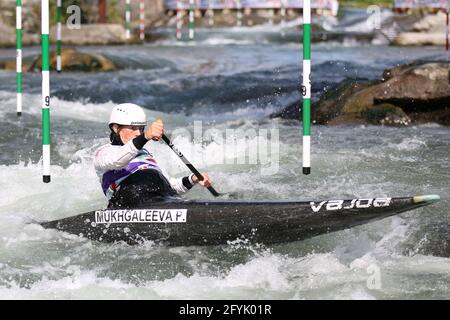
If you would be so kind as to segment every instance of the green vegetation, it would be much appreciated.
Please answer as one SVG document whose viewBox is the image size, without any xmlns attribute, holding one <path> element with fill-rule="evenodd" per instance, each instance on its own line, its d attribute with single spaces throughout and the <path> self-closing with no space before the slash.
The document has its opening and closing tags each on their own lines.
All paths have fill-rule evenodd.
<svg viewBox="0 0 450 320">
<path fill-rule="evenodd" d="M 118 5 L 118 0 L 110 0 L 109 2 L 108 0 L 107 12 L 108 22 L 111 23 L 122 23 L 123 19 L 123 17 L 119 11 L 117 7 Z"/>
<path fill-rule="evenodd" d="M 339 0 L 339 5 L 341 6 L 356 7 L 363 8 L 367 7 L 371 5 L 377 5 L 381 7 L 392 7 L 393 1 L 394 0 Z"/>
</svg>

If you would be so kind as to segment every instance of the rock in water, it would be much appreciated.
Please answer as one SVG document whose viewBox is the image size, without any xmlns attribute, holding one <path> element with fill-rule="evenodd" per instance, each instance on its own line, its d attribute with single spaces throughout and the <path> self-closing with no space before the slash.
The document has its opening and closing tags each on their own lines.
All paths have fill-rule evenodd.
<svg viewBox="0 0 450 320">
<path fill-rule="evenodd" d="M 102 71 L 104 72 L 118 70 L 117 66 L 109 59 L 99 54 L 85 53 L 79 52 L 73 49 L 67 48 L 63 48 L 61 52 L 62 71 L 78 71 L 97 72 Z M 41 68 L 42 61 L 40 56 L 34 60 L 29 67 L 27 71 L 32 71 L 39 72 Z M 50 70 L 56 70 L 56 51 L 51 51 L 50 56 Z"/>
<path fill-rule="evenodd" d="M 384 102 L 395 101 L 394 104 L 402 107 L 407 111 L 421 110 L 428 111 L 441 107 L 450 106 L 450 63 L 446 62 L 423 62 L 403 65 L 390 69 L 384 71 L 385 84 L 382 89 L 373 99 Z"/>
<path fill-rule="evenodd" d="M 412 123 L 434 122 L 445 125 L 450 125 L 450 62 L 417 62 L 412 64 L 408 64 L 385 70 L 383 81 L 370 81 L 360 82 L 347 80 L 322 95 L 317 103 L 313 103 L 312 110 L 312 123 L 323 124 L 368 123 L 374 124 L 397 125 L 403 126 Z M 301 119 L 300 107 L 302 102 L 298 101 L 279 112 L 272 114 L 271 118 L 279 117 L 293 119 Z"/>
<path fill-rule="evenodd" d="M 408 126 L 411 122 L 411 120 L 405 112 L 400 108 L 390 104 L 383 104 L 379 105 L 376 105 L 368 110 L 364 115 L 368 122 L 372 124 L 378 124 L 394 126 Z"/>
<path fill-rule="evenodd" d="M 393 44 L 401 46 L 422 45 L 445 45 L 446 14 L 442 12 L 438 12 L 437 14 L 426 15 L 416 22 L 411 26 L 404 32 L 399 33 L 393 40 Z"/>
</svg>

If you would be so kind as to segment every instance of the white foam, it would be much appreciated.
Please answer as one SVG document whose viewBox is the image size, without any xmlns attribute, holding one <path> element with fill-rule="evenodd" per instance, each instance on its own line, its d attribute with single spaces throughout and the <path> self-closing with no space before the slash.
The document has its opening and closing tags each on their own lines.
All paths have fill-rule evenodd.
<svg viewBox="0 0 450 320">
<path fill-rule="evenodd" d="M 388 147 L 398 150 L 403 151 L 412 151 L 425 148 L 427 147 L 427 143 L 425 142 L 423 138 L 422 139 L 417 137 L 412 137 L 410 138 L 405 138 L 399 143 L 390 143 L 389 142 Z"/>
<path fill-rule="evenodd" d="M 26 163 L 21 162 L 16 165 L 0 166 L 0 188 L 7 190 L 0 199 L 0 217 L 21 213 L 29 218 L 43 219 L 59 218 L 73 214 L 88 207 L 91 207 L 93 203 L 98 204 L 104 201 L 99 184 L 98 179 L 95 173 L 91 162 L 87 162 L 75 163 L 66 168 L 55 165 L 51 165 L 51 183 L 45 184 L 42 181 L 42 163 Z"/>
</svg>

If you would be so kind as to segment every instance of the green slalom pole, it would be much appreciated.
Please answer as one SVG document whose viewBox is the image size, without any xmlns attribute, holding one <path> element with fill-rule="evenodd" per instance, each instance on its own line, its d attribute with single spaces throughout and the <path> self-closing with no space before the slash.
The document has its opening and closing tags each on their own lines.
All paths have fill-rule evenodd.
<svg viewBox="0 0 450 320">
<path fill-rule="evenodd" d="M 42 131 L 43 145 L 43 183 L 50 183 L 50 80 L 49 57 L 49 0 L 41 0 L 41 18 L 42 40 L 42 125 L 43 133 Z"/>
<path fill-rule="evenodd" d="M 194 12 L 195 8 L 194 7 L 194 0 L 190 0 L 189 3 L 189 38 L 190 40 L 194 39 Z"/>
<path fill-rule="evenodd" d="M 311 98 L 311 5 L 310 0 L 304 0 L 303 3 L 303 83 L 302 87 L 303 101 L 303 174 L 310 174 L 311 170 L 310 157 L 310 132 Z"/>
<path fill-rule="evenodd" d="M 62 9 L 62 0 L 57 0 L 57 9 L 56 13 L 57 21 L 57 40 L 56 44 L 57 56 L 57 72 L 60 73 L 61 71 L 61 31 L 62 25 L 61 21 Z"/>
<path fill-rule="evenodd" d="M 17 107 L 17 116 L 21 116 L 22 112 L 22 7 L 21 0 L 16 0 L 16 41 L 17 45 L 16 50 L 17 48 L 16 57 L 16 77 Z"/>
<path fill-rule="evenodd" d="M 131 34 L 130 33 L 131 14 L 131 7 L 130 0 L 126 0 L 125 5 L 125 37 L 127 40 L 130 39 Z"/>
</svg>

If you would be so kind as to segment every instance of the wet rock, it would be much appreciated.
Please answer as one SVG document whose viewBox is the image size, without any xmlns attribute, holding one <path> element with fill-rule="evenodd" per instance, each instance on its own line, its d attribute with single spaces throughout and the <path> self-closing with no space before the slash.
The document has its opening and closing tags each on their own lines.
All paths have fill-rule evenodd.
<svg viewBox="0 0 450 320">
<path fill-rule="evenodd" d="M 421 18 L 404 31 L 399 33 L 393 40 L 393 44 L 396 45 L 408 46 L 409 45 L 444 45 L 445 43 L 446 14 L 442 12 L 439 12 L 435 14 L 430 14 L 425 16 Z"/>
<path fill-rule="evenodd" d="M 342 116 L 342 111 L 345 107 L 348 100 L 356 93 L 369 86 L 373 83 L 367 83 L 351 80 L 346 80 L 338 85 L 338 86 L 329 90 L 323 94 L 318 102 L 314 104 L 311 111 L 313 121 L 318 124 L 325 124 Z M 297 119 L 301 119 L 302 117 L 301 111 L 302 105 L 302 101 L 296 101 L 280 111 L 270 115 L 270 118 Z M 347 114 L 346 115 L 344 122 L 352 121 L 352 117 L 355 118 L 359 116 L 355 113 L 353 115 Z"/>
<path fill-rule="evenodd" d="M 15 60 L 0 61 L 0 69 L 8 70 L 9 71 L 16 71 L 16 60 L 14 59 Z M 28 71 L 35 58 L 33 57 L 23 57 L 22 64 L 22 72 L 24 72 Z"/>
<path fill-rule="evenodd" d="M 420 63 L 407 65 L 385 71 L 385 75 L 387 79 L 373 97 L 375 104 L 388 103 L 401 107 L 407 114 L 415 112 L 433 112 L 450 108 L 450 63 L 444 62 L 430 62 L 426 63 Z"/>
<path fill-rule="evenodd" d="M 365 115 L 364 115 L 368 122 L 372 124 L 378 124 L 394 126 L 408 126 L 411 122 L 411 120 L 402 109 L 393 105 L 389 104 L 380 104 L 382 105 L 377 105 L 370 109 L 366 111 Z"/>
<path fill-rule="evenodd" d="M 333 124 L 366 123 L 403 126 L 415 123 L 434 122 L 445 125 L 450 125 L 450 63 L 442 62 L 420 62 L 412 64 L 404 65 L 385 70 L 383 81 L 345 81 L 322 95 L 319 100 L 312 108 L 312 118 L 314 124 Z M 272 119 L 278 117 L 292 119 L 301 119 L 299 108 L 301 100 L 272 115 Z"/>
<path fill-rule="evenodd" d="M 325 94 L 321 98 L 317 104 L 316 109 L 313 113 L 313 119 L 319 124 L 332 124 L 356 122 L 363 120 L 362 115 L 369 107 L 371 104 L 370 98 L 366 92 L 379 83 L 379 81 L 366 82 L 358 81 L 347 81 L 342 83 L 334 90 L 330 90 Z"/>
<path fill-rule="evenodd" d="M 301 115 L 300 114 L 301 108 L 300 106 L 302 102 L 301 101 L 297 101 L 291 104 L 290 104 L 279 112 L 272 113 L 269 117 L 271 118 L 275 118 L 290 119 L 296 120 L 300 119 Z"/>
<path fill-rule="evenodd" d="M 117 66 L 109 59 L 99 54 L 85 53 L 74 50 L 74 49 L 65 48 L 61 50 L 62 71 L 78 71 L 97 72 L 102 71 L 104 72 L 118 70 Z M 42 63 L 41 55 L 30 64 L 27 70 L 29 71 L 40 72 Z M 50 70 L 56 70 L 56 51 L 52 51 L 50 54 Z"/>
<path fill-rule="evenodd" d="M 393 40 L 393 44 L 399 46 L 411 46 L 415 45 L 424 46 L 439 45 L 443 46 L 445 43 L 445 33 L 430 33 L 408 32 L 402 32 Z"/>
</svg>

